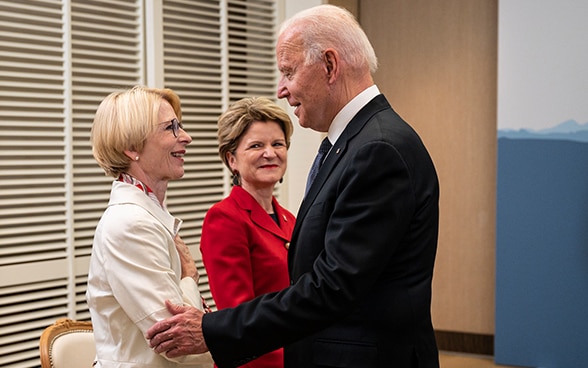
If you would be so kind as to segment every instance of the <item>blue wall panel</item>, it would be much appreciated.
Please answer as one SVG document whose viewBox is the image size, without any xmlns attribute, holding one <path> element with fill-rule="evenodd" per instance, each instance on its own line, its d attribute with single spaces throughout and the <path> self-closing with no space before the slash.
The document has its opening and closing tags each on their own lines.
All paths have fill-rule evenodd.
<svg viewBox="0 0 588 368">
<path fill-rule="evenodd" d="M 588 368 L 588 143 L 579 141 L 540 139 L 520 139 L 498 138 L 497 240 L 495 361 L 500 364 L 534 367 L 561 368 Z"/>
</svg>

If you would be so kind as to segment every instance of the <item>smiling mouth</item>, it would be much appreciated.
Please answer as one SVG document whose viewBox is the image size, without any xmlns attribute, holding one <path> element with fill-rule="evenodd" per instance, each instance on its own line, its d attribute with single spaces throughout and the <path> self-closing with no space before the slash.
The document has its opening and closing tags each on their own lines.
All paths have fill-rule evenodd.
<svg viewBox="0 0 588 368">
<path fill-rule="evenodd" d="M 175 152 L 171 153 L 172 156 L 178 158 L 182 158 L 186 155 L 184 153 L 180 153 Z"/>
</svg>

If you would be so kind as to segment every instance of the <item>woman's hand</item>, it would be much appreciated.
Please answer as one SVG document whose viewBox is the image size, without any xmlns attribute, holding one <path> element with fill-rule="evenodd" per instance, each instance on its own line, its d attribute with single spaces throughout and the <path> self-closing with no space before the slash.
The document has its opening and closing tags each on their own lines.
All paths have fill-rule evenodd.
<svg viewBox="0 0 588 368">
<path fill-rule="evenodd" d="M 198 284 L 199 275 L 193 258 L 188 247 L 178 234 L 174 239 L 174 242 L 177 250 L 180 257 L 181 265 L 181 278 L 192 277 Z"/>
</svg>

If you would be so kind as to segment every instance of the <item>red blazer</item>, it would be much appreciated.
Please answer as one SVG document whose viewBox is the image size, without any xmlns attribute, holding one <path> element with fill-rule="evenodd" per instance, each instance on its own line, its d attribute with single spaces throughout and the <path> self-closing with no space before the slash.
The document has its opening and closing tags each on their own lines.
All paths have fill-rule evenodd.
<svg viewBox="0 0 588 368">
<path fill-rule="evenodd" d="M 295 223 L 295 216 L 284 208 L 273 197 L 273 206 L 279 220 L 279 226 L 274 221 L 248 192 L 239 186 L 234 186 L 229 196 L 211 207 L 204 218 L 200 248 L 212 295 L 218 309 L 233 307 L 262 294 L 280 290 L 290 285 L 287 265 L 287 251 Z M 242 367 L 283 367 L 283 350 L 279 349 L 262 356 Z"/>
</svg>

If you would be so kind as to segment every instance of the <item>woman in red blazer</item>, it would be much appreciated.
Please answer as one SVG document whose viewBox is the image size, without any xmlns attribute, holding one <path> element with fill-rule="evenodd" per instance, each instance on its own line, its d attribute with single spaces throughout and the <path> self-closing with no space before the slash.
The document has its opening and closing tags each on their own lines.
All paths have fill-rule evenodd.
<svg viewBox="0 0 588 368">
<path fill-rule="evenodd" d="M 288 114 L 271 100 L 264 98 L 247 98 L 234 103 L 219 119 L 219 154 L 233 175 L 233 187 L 229 196 L 210 208 L 204 220 L 200 247 L 212 294 L 218 309 L 233 307 L 262 294 L 283 289 L 289 285 L 287 262 L 287 252 L 295 222 L 295 216 L 279 204 L 273 195 L 275 184 L 283 178 L 287 165 L 287 153 L 293 128 Z M 283 353 L 281 348 L 260 357 L 242 367 L 283 367 Z"/>
</svg>

